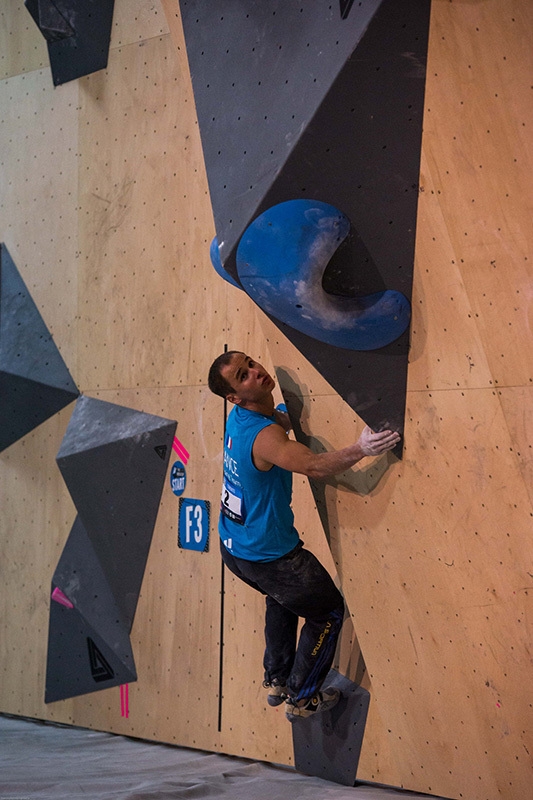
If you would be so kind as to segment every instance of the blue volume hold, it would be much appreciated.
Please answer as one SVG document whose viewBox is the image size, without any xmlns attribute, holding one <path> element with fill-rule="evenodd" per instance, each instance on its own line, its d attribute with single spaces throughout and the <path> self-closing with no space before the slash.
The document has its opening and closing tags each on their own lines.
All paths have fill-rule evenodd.
<svg viewBox="0 0 533 800">
<path fill-rule="evenodd" d="M 218 242 L 216 235 L 212 241 L 210 247 L 210 257 L 212 264 L 219 276 L 235 287 L 242 289 L 242 288 L 224 268 L 220 258 Z"/>
<path fill-rule="evenodd" d="M 408 328 L 410 317 L 410 302 L 401 292 L 388 290 L 354 298 L 335 296 L 324 291 L 322 283 L 323 274 L 330 260 L 350 231 L 350 220 L 338 209 L 321 201 L 291 200 L 272 207 L 255 219 L 243 234 L 237 250 L 237 272 L 245 291 L 268 314 L 309 336 L 337 347 L 353 350 L 373 350 L 386 346 L 395 340 Z"/>
</svg>

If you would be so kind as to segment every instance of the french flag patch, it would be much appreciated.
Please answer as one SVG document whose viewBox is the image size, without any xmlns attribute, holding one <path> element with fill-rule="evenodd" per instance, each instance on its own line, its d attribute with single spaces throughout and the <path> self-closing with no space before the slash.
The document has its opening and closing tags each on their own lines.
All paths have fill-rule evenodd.
<svg viewBox="0 0 533 800">
<path fill-rule="evenodd" d="M 232 448 L 232 439 L 228 434 L 227 439 L 226 446 L 228 450 L 231 450 Z"/>
</svg>

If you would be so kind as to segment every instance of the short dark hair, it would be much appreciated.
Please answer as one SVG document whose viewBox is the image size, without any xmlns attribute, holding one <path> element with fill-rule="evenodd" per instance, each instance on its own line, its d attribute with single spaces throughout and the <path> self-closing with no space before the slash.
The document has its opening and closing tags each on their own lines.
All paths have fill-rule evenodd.
<svg viewBox="0 0 533 800">
<path fill-rule="evenodd" d="M 234 392 L 234 389 L 229 383 L 221 374 L 222 367 L 227 366 L 231 361 L 234 355 L 242 352 L 233 350 L 227 351 L 217 357 L 210 367 L 208 377 L 208 385 L 210 390 L 215 394 L 225 399 L 229 393 Z"/>
</svg>

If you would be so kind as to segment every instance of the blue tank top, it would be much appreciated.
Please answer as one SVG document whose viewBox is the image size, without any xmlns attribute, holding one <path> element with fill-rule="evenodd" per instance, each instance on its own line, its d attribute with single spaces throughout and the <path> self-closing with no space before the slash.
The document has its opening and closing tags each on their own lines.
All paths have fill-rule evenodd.
<svg viewBox="0 0 533 800">
<path fill-rule="evenodd" d="M 229 552 L 236 557 L 251 561 L 262 562 L 272 561 L 290 552 L 299 543 L 299 536 L 293 524 L 294 518 L 290 503 L 292 495 L 292 473 L 274 465 L 269 471 L 261 471 L 253 464 L 252 449 L 256 436 L 263 428 L 276 423 L 274 416 L 266 416 L 235 405 L 227 419 L 224 449 L 224 477 L 219 524 L 219 534 Z"/>
</svg>

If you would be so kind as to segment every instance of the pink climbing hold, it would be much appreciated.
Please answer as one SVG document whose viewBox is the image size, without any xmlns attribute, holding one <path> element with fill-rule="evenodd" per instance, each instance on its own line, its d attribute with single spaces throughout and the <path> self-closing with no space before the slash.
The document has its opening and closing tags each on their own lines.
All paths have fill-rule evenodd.
<svg viewBox="0 0 533 800">
<path fill-rule="evenodd" d="M 52 600 L 53 600 L 71 609 L 75 607 L 72 603 L 60 589 L 56 587 L 53 591 L 51 596 Z"/>
</svg>

